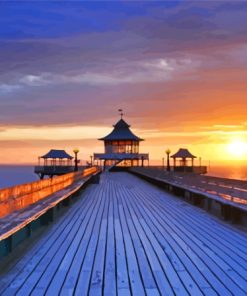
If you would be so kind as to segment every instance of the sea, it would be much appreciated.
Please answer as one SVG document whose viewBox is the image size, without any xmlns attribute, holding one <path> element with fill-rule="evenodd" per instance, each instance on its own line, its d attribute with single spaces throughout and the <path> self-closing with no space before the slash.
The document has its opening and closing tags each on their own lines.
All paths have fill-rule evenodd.
<svg viewBox="0 0 247 296">
<path fill-rule="evenodd" d="M 207 175 L 212 176 L 226 178 L 241 180 L 247 180 L 247 165 L 230 165 L 232 166 L 222 165 L 219 166 L 215 165 L 217 166 L 212 166 L 208 167 L 208 171 Z"/>
<path fill-rule="evenodd" d="M 39 180 L 38 176 L 34 173 L 34 166 L 26 165 L 25 166 L 21 165 L 0 165 L 0 188 L 4 188 L 13 186 L 21 184 L 33 182 Z"/>
<path fill-rule="evenodd" d="M 34 172 L 34 167 L 29 165 L 0 165 L 0 188 L 4 188 L 14 186 L 20 184 L 28 183 L 33 182 L 39 180 L 38 176 Z M 220 165 L 216 166 L 217 165 L 208 167 L 208 173 L 207 175 L 226 178 L 236 179 L 243 180 L 247 180 L 247 165 L 240 165 L 232 166 Z"/>
</svg>

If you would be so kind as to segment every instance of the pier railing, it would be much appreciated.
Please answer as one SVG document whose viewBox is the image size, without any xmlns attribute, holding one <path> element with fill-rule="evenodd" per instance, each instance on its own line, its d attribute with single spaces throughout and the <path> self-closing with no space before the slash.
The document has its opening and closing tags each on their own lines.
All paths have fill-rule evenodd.
<svg viewBox="0 0 247 296">
<path fill-rule="evenodd" d="M 64 174 L 69 173 L 74 171 L 74 166 L 53 166 L 49 165 L 51 166 L 35 166 L 34 171 L 35 173 L 40 174 L 58 174 Z"/>
<path fill-rule="evenodd" d="M 210 194 L 214 195 L 223 199 L 231 201 L 239 204 L 243 204 L 247 205 L 247 181 L 231 179 L 200 175 L 191 173 L 167 172 L 161 167 L 151 167 L 145 168 L 135 168 L 135 170 L 144 173 L 148 174 L 156 178 L 163 179 L 174 184 L 180 185 L 189 188 L 194 189 Z"/>
<path fill-rule="evenodd" d="M 74 172 L 59 176 L 30 183 L 18 185 L 13 187 L 5 188 L 0 190 L 0 218 L 1 218 L 15 211 L 26 207 L 58 191 L 63 189 L 80 180 L 90 175 L 95 173 L 97 169 L 96 167 L 91 167 L 78 172 Z"/>
<path fill-rule="evenodd" d="M 38 174 L 53 175 L 59 175 L 68 173 L 76 171 L 75 170 L 75 166 L 55 165 L 38 165 L 34 167 L 34 172 Z M 78 171 L 81 171 L 89 167 L 78 165 Z"/>
<path fill-rule="evenodd" d="M 186 201 L 200 207 L 213 214 L 224 219 L 241 225 L 247 228 L 247 181 L 221 178 L 209 176 L 203 176 L 191 173 L 186 173 L 168 172 L 161 168 L 149 167 L 139 168 L 141 167 L 130 168 L 130 172 L 162 188 L 175 195 L 180 197 Z"/>
<path fill-rule="evenodd" d="M 207 172 L 207 166 L 174 166 L 170 166 L 170 171 L 173 172 L 192 173 L 199 174 L 206 174 Z M 149 166 L 149 169 L 153 169 L 157 170 L 166 171 L 166 166 Z"/>
</svg>

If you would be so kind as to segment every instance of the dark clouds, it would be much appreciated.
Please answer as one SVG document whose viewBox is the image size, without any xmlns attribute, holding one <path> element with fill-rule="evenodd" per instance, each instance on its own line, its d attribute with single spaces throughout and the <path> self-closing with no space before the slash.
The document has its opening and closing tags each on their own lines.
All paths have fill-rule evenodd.
<svg viewBox="0 0 247 296">
<path fill-rule="evenodd" d="M 198 111 L 192 108 L 203 106 L 205 112 L 209 112 L 224 102 L 226 97 L 222 94 L 215 98 L 218 89 L 225 87 L 226 91 L 237 90 L 232 98 L 227 95 L 227 100 L 242 106 L 245 88 L 247 59 L 246 54 L 247 3 L 238 1 L 232 2 L 221 1 L 179 2 L 168 3 L 158 2 L 151 4 L 147 2 L 139 3 L 95 3 L 91 4 L 78 2 L 50 4 L 46 2 L 35 4 L 17 2 L 1 4 L 0 21 L 0 125 L 30 125 L 89 124 L 110 121 L 113 114 L 119 107 L 124 107 L 131 117 L 141 119 L 146 124 L 165 126 L 165 122 L 153 123 L 151 117 L 162 118 L 165 111 L 169 110 L 166 117 L 168 123 L 181 125 L 191 117 L 195 119 Z M 204 100 L 199 105 L 197 100 Z"/>
</svg>

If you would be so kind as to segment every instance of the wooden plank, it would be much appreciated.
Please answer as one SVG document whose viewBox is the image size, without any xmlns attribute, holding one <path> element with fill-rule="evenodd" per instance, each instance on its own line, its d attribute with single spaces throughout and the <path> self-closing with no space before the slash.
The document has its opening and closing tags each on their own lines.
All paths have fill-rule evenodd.
<svg viewBox="0 0 247 296">
<path fill-rule="evenodd" d="M 152 215 L 148 215 L 145 207 L 140 206 L 135 202 L 134 206 L 137 213 L 138 211 L 144 219 L 138 219 L 142 225 L 143 229 L 150 237 L 152 242 L 156 238 L 164 252 L 168 257 L 173 265 L 179 276 L 184 283 L 191 295 L 201 295 L 202 291 L 207 290 L 207 295 L 216 295 L 216 293 L 204 278 L 203 276 L 191 262 L 182 248 L 175 242 L 173 242 L 172 236 L 167 234 L 167 231 L 165 236 L 163 230 L 160 231 L 160 225 L 154 221 Z M 127 202 L 134 203 L 133 197 L 132 199 Z M 132 191 L 132 198 L 134 195 Z M 200 287 L 200 290 L 197 288 Z"/>
<path fill-rule="evenodd" d="M 158 259 L 161 260 L 161 264 L 163 267 L 163 272 L 167 277 L 171 284 L 176 294 L 188 295 L 188 293 L 196 295 L 202 295 L 202 294 L 195 281 L 187 271 L 183 265 L 174 254 L 173 250 L 171 248 L 167 250 L 168 245 L 161 244 L 157 236 L 154 235 L 155 229 L 151 227 L 146 221 L 150 221 L 151 216 L 146 216 L 141 213 L 144 211 L 138 211 L 137 209 L 138 205 L 132 200 L 134 196 L 132 191 L 129 193 L 127 188 L 123 188 L 122 191 L 126 193 L 126 206 L 130 208 L 131 216 L 136 227 L 141 236 L 142 241 L 146 243 L 146 249 L 148 254 L 153 248 Z M 168 291 L 162 291 L 161 294 L 168 294 Z M 166 252 L 163 251 L 165 247 Z"/>
<path fill-rule="evenodd" d="M 104 188 L 103 192 L 102 201 L 106 200 L 105 201 L 105 206 L 102 218 L 100 225 L 99 235 L 97 244 L 96 249 L 94 261 L 90 282 L 89 291 L 89 295 L 95 296 L 99 296 L 102 295 L 104 280 L 104 276 L 106 255 L 107 233 L 108 220 L 109 206 L 110 201 L 109 198 L 109 185 L 107 184 Z M 112 253 L 115 250 L 111 250 Z M 110 280 L 114 280 L 114 277 L 113 279 Z M 111 240 L 113 239 L 112 237 Z"/>
<path fill-rule="evenodd" d="M 148 203 L 148 207 L 152 209 L 152 215 L 156 216 L 155 215 L 155 211 L 159 217 L 159 221 L 163 221 L 163 227 L 166 224 L 170 225 L 172 228 L 165 231 L 173 231 L 174 237 L 178 232 L 177 241 L 178 239 L 182 245 L 183 241 L 186 245 L 183 247 L 189 246 L 189 250 L 192 249 L 193 255 L 199 254 L 199 258 L 202 258 L 205 265 L 205 261 L 207 267 L 207 264 L 212 272 L 211 281 L 216 280 L 215 273 L 217 274 L 219 280 L 218 285 L 215 282 L 215 287 L 219 287 L 219 292 L 223 288 L 222 284 L 227 282 L 229 287 L 233 292 L 235 288 L 242 296 L 243 290 L 239 289 L 239 286 L 243 285 L 243 282 L 239 280 L 237 286 L 234 282 L 232 278 L 225 274 L 225 273 L 222 269 L 218 267 L 219 259 L 218 257 L 216 265 L 210 257 L 209 250 L 205 248 L 203 244 L 198 243 L 194 245 L 193 243 L 195 239 L 193 235 L 189 229 L 189 224 L 188 227 L 187 232 L 181 232 L 179 228 L 183 228 L 184 222 L 183 224 L 181 220 L 179 214 L 172 213 L 178 208 L 175 206 L 173 210 L 169 209 L 169 205 L 167 202 L 164 207 L 164 211 L 161 210 L 163 205 L 159 202 L 156 209 L 154 209 L 154 204 L 157 202 L 149 195 Z M 177 221 L 176 226 L 172 225 Z M 187 239 L 190 237 L 190 240 Z M 224 291 L 227 293 L 227 290 Z"/>
<path fill-rule="evenodd" d="M 211 255 L 210 257 L 214 259 L 220 266 L 222 266 L 223 270 L 227 270 L 227 272 L 232 274 L 232 278 L 235 278 L 238 284 L 242 283 L 243 286 L 245 282 L 242 281 L 247 277 L 246 270 L 242 267 L 245 265 L 246 259 L 245 262 L 242 258 L 244 255 L 244 253 L 236 255 L 238 252 L 233 249 L 229 250 L 227 257 L 226 254 L 226 249 L 224 246 L 225 239 L 217 244 L 218 241 L 217 238 L 212 239 L 212 237 L 203 231 L 203 228 L 198 227 L 198 223 L 201 219 L 194 219 L 184 215 L 184 212 L 181 212 L 179 216 L 178 222 L 185 226 L 187 225 L 187 231 L 189 231 L 200 240 L 198 244 L 202 244 L 202 249 L 206 246 L 208 254 L 211 250 Z M 175 205 L 172 209 L 179 211 Z M 178 220 L 176 216 L 173 220 L 174 221 Z M 235 261 L 230 257 L 235 256 Z M 159 208 L 162 208 L 162 205 L 159 204 Z M 235 273 L 234 268 L 237 268 Z M 196 224 L 194 228 L 193 224 Z M 190 220 L 188 224 L 188 219 Z M 169 212 L 172 213 L 172 211 Z M 237 245 L 236 246 L 237 249 Z"/>
<path fill-rule="evenodd" d="M 116 252 L 116 258 L 117 280 L 117 294 L 120 295 L 125 296 L 131 295 L 131 291 L 130 286 L 128 272 L 127 259 L 125 246 L 124 242 L 123 231 L 121 226 L 118 208 L 118 204 L 116 194 L 116 187 L 118 186 L 112 186 L 112 194 L 114 197 L 114 232 L 115 236 Z"/>
<path fill-rule="evenodd" d="M 154 278 L 145 252 L 144 251 L 143 245 L 135 228 L 130 214 L 128 210 L 126 209 L 125 204 L 125 198 L 127 197 L 122 195 L 122 186 L 118 189 L 117 199 L 118 197 L 120 201 L 121 199 L 121 203 L 123 206 L 123 211 L 127 223 L 127 227 L 130 234 L 138 264 L 141 276 L 142 276 L 143 282 L 144 287 L 146 292 L 149 291 L 153 290 L 157 290 L 157 288 L 156 283 Z"/>
<path fill-rule="evenodd" d="M 92 239 L 92 233 L 98 234 L 97 233 L 99 225 L 97 221 L 101 218 L 104 206 L 104 202 L 102 200 L 102 187 L 99 187 L 95 193 L 95 197 L 100 203 L 94 204 L 94 208 L 93 213 L 89 222 L 86 228 L 86 231 L 82 239 L 78 248 L 68 271 L 62 287 L 60 291 L 60 295 L 69 295 L 72 293 L 74 293 L 78 282 L 81 275 L 80 274 L 87 252 L 90 247 L 90 243 Z M 79 290 L 80 293 L 80 289 Z"/>
<path fill-rule="evenodd" d="M 64 283 L 67 276 L 71 269 L 71 267 L 75 259 L 76 255 L 80 250 L 81 245 L 82 241 L 85 236 L 91 220 L 95 219 L 95 218 L 92 213 L 92 209 L 89 210 L 91 211 L 87 210 L 85 218 L 77 234 L 76 233 L 76 238 L 73 240 L 71 245 L 63 259 L 62 259 L 58 268 L 49 286 L 46 291 L 48 295 L 53 293 L 55 291 L 60 291 L 62 288 L 63 283 Z M 95 191 L 93 196 L 91 196 L 91 200 L 93 208 L 95 207 L 95 203 L 96 201 L 96 206 L 101 201 L 97 200 L 95 201 L 96 198 Z M 74 276 L 74 269 L 72 273 Z M 89 199 L 88 202 L 90 202 Z"/>
<path fill-rule="evenodd" d="M 37 292 L 41 290 L 46 292 L 47 295 L 53 295 L 54 291 L 59 291 L 67 274 L 68 270 L 79 247 L 81 240 L 82 240 L 89 222 L 92 218 L 94 209 L 100 201 L 94 199 L 92 195 L 91 198 L 88 202 L 89 207 L 85 206 L 85 211 L 81 211 L 81 215 L 77 220 L 73 228 L 74 236 L 70 241 L 69 237 L 63 237 L 67 244 L 63 244 L 62 248 L 58 248 L 58 253 L 54 257 L 40 279 L 38 283 L 33 291 L 33 293 Z M 76 230 L 77 224 L 78 220 L 78 227 Z"/>
<path fill-rule="evenodd" d="M 123 206 L 121 200 L 120 201 L 117 195 L 116 196 L 118 204 L 118 212 L 123 233 L 124 242 L 126 253 L 127 262 L 128 270 L 128 274 L 130 283 L 131 291 L 134 295 L 141 295 L 139 296 L 145 295 L 145 291 L 142 280 L 142 276 L 139 269 L 138 263 L 134 249 L 133 243 L 131 239 L 131 236 L 128 230 L 127 225 L 126 218 L 123 211 Z"/>
<path fill-rule="evenodd" d="M 77 283 L 74 291 L 75 295 L 81 295 L 82 291 L 85 291 L 85 293 L 88 293 L 90 285 L 91 275 L 92 275 L 95 256 L 97 250 L 97 246 L 99 239 L 101 225 L 103 217 L 104 216 L 105 218 L 105 214 L 107 210 L 107 202 L 105 198 L 104 197 L 104 190 L 102 190 L 102 196 L 98 196 L 101 200 L 101 204 L 102 206 L 100 210 L 100 211 L 96 208 L 95 207 L 95 211 L 97 215 L 96 223 L 95 223 L 93 231 L 91 233 L 89 244 L 87 248 L 85 257 L 81 267 L 80 274 L 79 274 Z M 102 276 L 100 273 L 100 277 Z"/>
<path fill-rule="evenodd" d="M 42 240 L 36 245 L 31 253 L 27 253 L 27 256 L 22 260 L 11 270 L 9 272 L 10 277 L 8 278 L 8 282 L 9 286 L 7 290 L 5 285 L 5 293 L 12 291 L 13 293 L 18 290 L 21 286 L 25 284 L 26 280 L 32 274 L 34 270 L 41 267 L 40 262 L 48 263 L 47 260 L 51 259 L 51 250 L 53 246 L 63 241 L 65 235 L 65 237 L 69 234 L 71 229 L 73 228 L 74 222 L 71 218 L 70 213 L 76 220 L 81 215 L 80 208 L 74 207 L 74 209 L 68 212 L 67 216 L 63 217 L 62 223 L 58 223 L 58 228 L 52 227 L 48 234 L 48 239 L 45 238 L 45 241 Z M 87 199 L 81 201 L 81 206 L 83 206 L 85 201 L 87 201 Z M 37 283 L 34 279 L 33 284 Z M 88 209 L 85 207 L 85 211 Z M 48 256 L 48 259 L 45 257 Z"/>
<path fill-rule="evenodd" d="M 174 293 L 168 280 L 161 263 L 160 264 L 160 259 L 155 252 L 149 240 L 144 233 L 140 226 L 139 222 L 140 216 L 137 217 L 134 213 L 132 208 L 128 207 L 130 203 L 127 204 L 128 197 L 122 186 L 119 191 L 119 195 L 122 196 L 122 202 L 125 208 L 127 215 L 127 220 L 129 224 L 130 229 L 135 228 L 138 238 L 136 246 L 136 251 L 139 256 L 139 261 L 141 273 L 145 275 L 144 283 L 145 283 L 146 292 L 151 291 L 158 294 L 173 295 Z M 155 280 L 155 284 L 148 286 L 149 282 L 148 277 L 149 273 L 153 278 Z M 144 264 L 140 261 L 144 260 L 142 257 L 146 257 L 145 261 L 147 261 L 151 269 L 150 271 L 146 266 L 141 266 Z M 139 254 L 144 254 L 141 258 Z"/>
<path fill-rule="evenodd" d="M 79 229 L 83 221 L 84 216 L 91 208 L 86 207 L 80 212 L 80 216 L 76 219 L 72 219 L 71 226 L 68 231 L 64 231 L 60 237 L 56 241 L 49 250 L 49 252 L 39 261 L 38 265 L 28 277 L 25 281 L 21 288 L 17 293 L 21 295 L 24 293 L 29 293 L 29 291 L 35 294 L 36 293 L 44 292 L 52 279 L 59 263 L 60 263 L 71 243 L 75 238 L 75 236 Z"/>
<path fill-rule="evenodd" d="M 246 275 L 247 236 L 224 223 L 210 217 L 199 209 L 186 204 L 157 188 L 127 173 L 104 173 L 100 185 L 92 185 L 82 194 L 84 198 L 76 203 L 12 269 L 0 279 L 0 295 L 6 295 L 75 295 L 156 295 L 233 295 L 246 295 L 247 288 Z"/>
<path fill-rule="evenodd" d="M 207 189 L 204 183 L 197 180 L 202 176 L 195 176 L 193 175 L 192 179 L 190 173 L 188 178 L 184 178 L 184 173 L 180 174 L 174 173 L 176 174 L 167 174 L 167 172 L 154 170 L 150 170 L 149 168 L 131 168 L 131 172 L 140 176 L 144 176 L 153 180 L 179 188 L 184 191 L 188 191 L 196 193 L 204 196 L 209 199 L 215 200 L 221 202 L 219 203 L 230 205 L 236 208 L 246 212 L 247 210 L 247 197 L 246 192 L 242 191 L 237 195 L 241 195 L 241 198 L 229 195 L 228 189 L 227 193 L 227 197 L 224 189 L 222 193 L 222 187 L 219 186 L 217 187 L 218 191 L 213 193 Z"/>
<path fill-rule="evenodd" d="M 226 222 L 221 221 L 217 218 L 213 217 L 212 215 L 208 215 L 205 211 L 198 209 L 196 209 L 188 204 L 184 202 L 177 199 L 176 198 L 175 200 L 173 195 L 167 193 L 167 196 L 170 196 L 171 205 L 173 204 L 178 207 L 178 210 L 181 209 L 182 213 L 185 214 L 184 207 L 186 207 L 186 216 L 190 216 L 187 214 L 192 213 L 192 217 L 197 221 L 195 218 L 200 217 L 203 215 L 203 223 L 200 224 L 204 227 L 204 228 L 209 230 L 211 234 L 215 233 L 215 238 L 220 237 L 224 238 L 225 241 L 229 241 L 231 245 L 233 240 L 238 243 L 234 246 L 239 249 L 239 246 L 243 246 L 245 248 L 245 252 L 246 254 L 247 244 L 247 239 L 244 232 L 242 232 L 235 227 L 225 223 Z M 215 229 L 214 225 L 219 226 L 221 227 L 221 231 L 219 232 Z M 159 194 L 163 194 L 163 191 L 161 189 L 157 189 L 157 193 Z M 141 192 L 145 192 L 145 188 L 138 187 L 138 188 Z M 200 220 L 197 222 L 200 223 Z"/>
<path fill-rule="evenodd" d="M 104 295 L 114 296 L 117 295 L 117 280 L 116 273 L 117 275 L 116 268 L 116 242 L 114 228 L 115 230 L 115 221 L 114 210 L 115 198 L 112 184 L 110 184 L 109 192 L 108 196 L 109 200 L 108 225 L 107 226 L 107 237 L 106 256 L 105 260 L 104 281 L 104 287 L 103 291 Z"/>
<path fill-rule="evenodd" d="M 49 210 L 54 207 L 61 202 L 65 200 L 70 196 L 79 190 L 90 177 L 87 177 L 82 180 L 76 182 L 68 187 L 56 192 L 49 196 L 29 206 L 28 207 L 12 213 L 5 217 L 0 219 L 0 222 L 6 226 L 0 229 L 0 241 L 7 238 L 41 216 L 43 215 Z"/>
<path fill-rule="evenodd" d="M 17 261 L 15 265 L 11 266 L 11 267 L 7 274 L 4 278 L 0 280 L 1 285 L 0 286 L 0 293 L 4 291 L 11 282 L 17 277 L 19 273 L 21 273 L 24 268 L 29 260 L 33 260 L 32 259 L 35 255 L 40 254 L 40 251 L 42 250 L 45 253 L 50 247 L 57 238 L 62 232 L 65 226 L 69 223 L 70 219 L 69 215 L 76 215 L 79 210 L 77 207 L 73 207 L 68 210 L 68 214 L 62 217 L 58 224 L 57 223 L 53 224 L 50 231 L 38 241 L 36 245 L 35 245 L 21 258 Z M 88 188 L 87 194 L 83 193 L 83 197 L 85 197 L 81 199 L 82 207 L 88 198 L 90 190 L 90 188 Z M 39 249 L 41 245 L 43 249 L 39 250 Z"/>
</svg>

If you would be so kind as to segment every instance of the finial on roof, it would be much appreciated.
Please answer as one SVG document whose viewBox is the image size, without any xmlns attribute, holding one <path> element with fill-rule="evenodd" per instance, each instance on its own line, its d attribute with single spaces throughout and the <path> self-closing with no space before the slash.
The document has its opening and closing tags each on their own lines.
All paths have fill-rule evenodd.
<svg viewBox="0 0 247 296">
<path fill-rule="evenodd" d="M 121 116 L 121 120 L 124 114 L 123 113 L 123 109 L 118 109 L 119 115 Z"/>
</svg>

